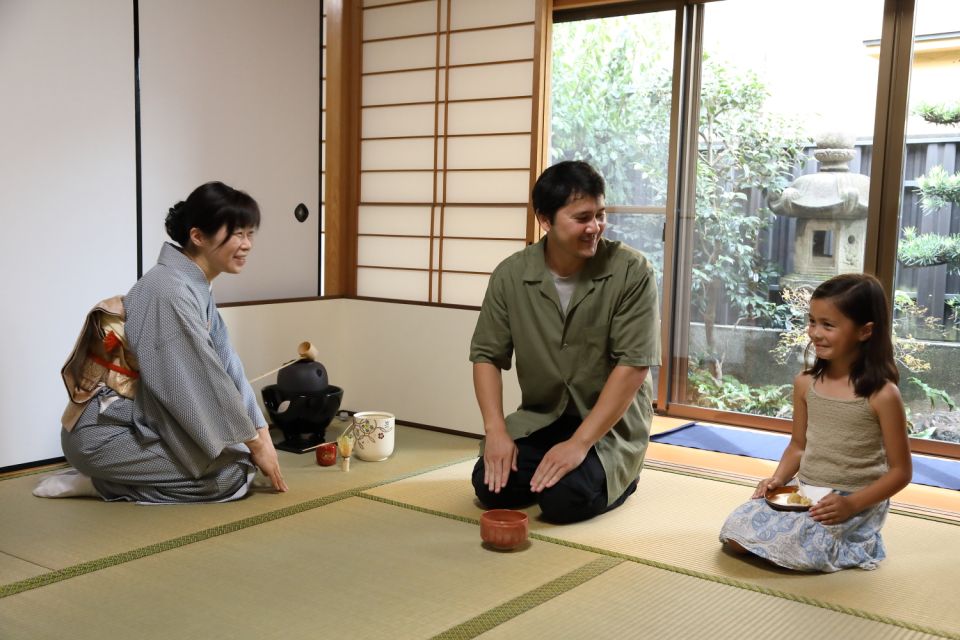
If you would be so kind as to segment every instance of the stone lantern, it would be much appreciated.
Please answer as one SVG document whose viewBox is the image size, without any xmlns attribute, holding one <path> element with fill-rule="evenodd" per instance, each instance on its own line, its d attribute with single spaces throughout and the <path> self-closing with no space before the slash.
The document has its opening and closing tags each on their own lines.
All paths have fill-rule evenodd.
<svg viewBox="0 0 960 640">
<path fill-rule="evenodd" d="M 818 173 L 801 176 L 780 193 L 772 193 L 768 198 L 768 206 L 775 214 L 796 217 L 797 223 L 794 250 L 794 271 L 781 278 L 781 286 L 793 289 L 804 287 L 814 288 L 821 282 L 837 274 L 862 271 L 865 241 L 869 186 L 869 177 L 849 171 L 848 164 L 855 156 L 854 137 L 831 131 L 818 137 L 814 156 L 819 163 Z"/>
</svg>

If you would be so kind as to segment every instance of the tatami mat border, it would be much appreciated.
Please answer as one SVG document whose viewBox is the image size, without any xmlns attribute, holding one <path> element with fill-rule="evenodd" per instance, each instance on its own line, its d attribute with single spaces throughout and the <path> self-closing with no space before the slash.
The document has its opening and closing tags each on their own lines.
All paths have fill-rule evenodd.
<svg viewBox="0 0 960 640">
<path fill-rule="evenodd" d="M 538 587 L 434 636 L 431 640 L 470 640 L 538 606 L 591 580 L 623 562 L 622 560 L 606 556 L 602 556 L 582 566 Z"/>
<path fill-rule="evenodd" d="M 0 474 L 0 482 L 17 478 L 45 473 L 52 471 L 56 471 L 68 468 L 70 465 L 65 462 L 52 464 L 39 467 L 26 469 L 18 471 L 12 471 Z"/>
<path fill-rule="evenodd" d="M 623 553 L 561 539 L 537 533 L 531 531 L 530 538 L 604 556 L 611 558 L 635 563 L 758 593 L 829 610 L 840 613 L 952 640 L 960 640 L 960 634 L 952 633 L 870 612 L 844 606 L 725 577 L 688 569 Z M 480 524 L 478 519 L 426 508 L 366 493 L 357 493 L 359 497 L 419 512 L 469 523 Z M 459 638 L 471 638 L 475 636 L 452 636 Z"/>
<path fill-rule="evenodd" d="M 471 460 L 476 457 L 472 456 L 417 470 L 388 479 L 271 511 L 213 527 L 128 551 L 81 563 L 0 586 L 0 599 L 51 584 L 111 567 L 138 559 L 258 525 L 294 515 L 348 498 L 358 496 L 362 492 L 381 486 Z"/>
</svg>

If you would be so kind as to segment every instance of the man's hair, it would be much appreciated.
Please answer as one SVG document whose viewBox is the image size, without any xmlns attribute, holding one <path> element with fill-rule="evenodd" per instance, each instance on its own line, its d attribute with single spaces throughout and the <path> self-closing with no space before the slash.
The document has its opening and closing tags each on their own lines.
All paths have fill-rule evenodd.
<svg viewBox="0 0 960 640">
<path fill-rule="evenodd" d="M 581 161 L 564 161 L 547 168 L 537 179 L 532 192 L 532 202 L 535 213 L 553 224 L 558 210 L 573 200 L 586 196 L 596 198 L 605 195 L 605 182 L 602 176 L 588 163 Z"/>
</svg>

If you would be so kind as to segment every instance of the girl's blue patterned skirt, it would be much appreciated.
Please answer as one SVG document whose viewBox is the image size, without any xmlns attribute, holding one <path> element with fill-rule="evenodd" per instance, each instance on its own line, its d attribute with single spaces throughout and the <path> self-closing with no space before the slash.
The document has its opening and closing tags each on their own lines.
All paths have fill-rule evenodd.
<svg viewBox="0 0 960 640">
<path fill-rule="evenodd" d="M 770 507 L 763 498 L 750 500 L 737 508 L 727 519 L 720 532 L 720 542 L 734 541 L 752 553 L 780 566 L 793 570 L 829 572 L 856 567 L 872 571 L 886 555 L 880 531 L 889 508 L 889 499 L 867 509 L 836 525 L 824 525 L 812 519 L 807 511 L 778 511 Z M 849 492 L 837 492 L 845 496 Z"/>
</svg>

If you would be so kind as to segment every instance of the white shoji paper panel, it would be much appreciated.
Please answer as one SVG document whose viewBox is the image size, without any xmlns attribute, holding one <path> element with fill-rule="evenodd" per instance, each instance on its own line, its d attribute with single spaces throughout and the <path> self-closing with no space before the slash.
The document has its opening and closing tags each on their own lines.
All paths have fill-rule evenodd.
<svg viewBox="0 0 960 640">
<path fill-rule="evenodd" d="M 321 143 L 321 170 L 324 174 L 326 170 L 325 153 L 325 139 Z"/>
<path fill-rule="evenodd" d="M 525 239 L 527 209 L 523 207 L 493 208 L 449 206 L 444 208 L 443 217 L 444 236 L 510 238 Z M 435 228 L 438 236 L 440 223 L 439 216 L 435 216 Z"/>
<path fill-rule="evenodd" d="M 454 68 L 449 71 L 450 88 L 448 98 L 454 100 L 519 96 L 532 96 L 533 76 L 533 62 L 521 62 L 468 67 Z"/>
<path fill-rule="evenodd" d="M 429 261 L 429 240 L 424 238 L 396 238 L 361 236 L 358 240 L 358 264 L 368 266 L 418 268 L 428 269 Z"/>
<path fill-rule="evenodd" d="M 362 234 L 391 234 L 429 236 L 431 207 L 395 206 L 360 206 L 358 230 Z"/>
<path fill-rule="evenodd" d="M 405 300 L 428 301 L 428 272 L 391 270 L 360 267 L 357 273 L 357 291 L 359 296 Z"/>
<path fill-rule="evenodd" d="M 434 35 L 420 37 L 367 43 L 363 45 L 363 72 L 368 73 L 428 67 L 434 67 L 437 62 L 437 42 L 438 38 Z M 445 58 L 445 36 L 441 36 L 439 46 L 440 64 L 442 65 Z"/>
<path fill-rule="evenodd" d="M 529 134 L 523 135 L 501 136 L 461 137 L 450 138 L 448 144 L 446 169 L 475 169 L 521 168 L 529 166 L 531 151 L 531 138 Z"/>
<path fill-rule="evenodd" d="M 530 176 L 528 171 L 472 171 L 468 172 L 447 172 L 447 202 L 480 203 L 525 203 L 530 198 L 528 193 Z"/>
<path fill-rule="evenodd" d="M 394 104 L 429 101 L 434 101 L 437 94 L 436 73 L 433 69 L 424 71 L 400 72 L 382 75 L 366 76 L 362 77 L 362 105 Z"/>
<path fill-rule="evenodd" d="M 436 4 L 434 0 L 425 1 L 365 10 L 363 14 L 363 39 L 368 40 L 435 32 L 437 23 Z"/>
<path fill-rule="evenodd" d="M 490 277 L 486 275 L 469 274 L 443 273 L 442 303 L 475 306 L 481 306 Z M 436 286 L 434 290 L 435 297 L 437 293 Z"/>
<path fill-rule="evenodd" d="M 441 242 L 439 238 L 435 238 L 432 242 L 433 246 L 433 250 L 431 264 L 431 268 L 435 270 L 440 270 L 440 248 Z"/>
<path fill-rule="evenodd" d="M 530 59 L 534 58 L 534 24 L 515 27 L 457 33 L 451 35 L 450 60 L 452 65 L 492 62 L 506 60 Z"/>
<path fill-rule="evenodd" d="M 523 249 L 526 245 L 524 241 L 474 240 L 461 240 L 445 239 L 443 243 L 443 257 L 442 266 L 443 270 L 490 272 L 503 260 L 515 252 Z"/>
<path fill-rule="evenodd" d="M 520 99 L 456 103 L 448 104 L 449 129 L 446 133 L 455 135 L 463 134 L 511 132 L 529 131 L 531 127 L 532 111 L 532 101 L 529 97 Z"/>
<path fill-rule="evenodd" d="M 434 136 L 435 108 L 434 104 L 420 105 L 398 106 L 368 108 L 362 109 L 362 137 L 367 138 L 398 136 L 414 136 L 419 135 Z M 530 116 L 528 106 L 528 124 Z M 439 115 L 444 115 L 441 108 Z"/>
<path fill-rule="evenodd" d="M 396 4 L 399 0 L 363 0 L 363 7 L 371 7 L 389 4 Z"/>
<path fill-rule="evenodd" d="M 431 202 L 431 194 L 433 187 L 434 172 L 377 173 L 362 173 L 361 178 L 361 202 L 366 203 L 389 202 Z"/>
<path fill-rule="evenodd" d="M 451 6 L 451 30 L 493 26 L 524 22 L 533 22 L 535 18 L 535 0 L 453 0 Z"/>
<path fill-rule="evenodd" d="M 439 296 L 438 298 L 439 290 L 439 273 L 435 271 L 431 272 L 432 290 L 432 297 L 430 302 L 439 302 Z"/>
<path fill-rule="evenodd" d="M 414 139 L 380 140 L 361 141 L 361 170 L 390 169 L 415 169 L 432 170 L 434 166 L 434 138 L 418 138 Z"/>
</svg>

